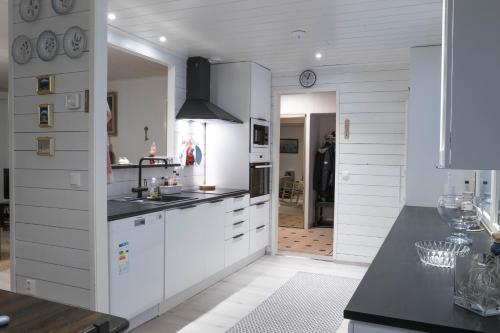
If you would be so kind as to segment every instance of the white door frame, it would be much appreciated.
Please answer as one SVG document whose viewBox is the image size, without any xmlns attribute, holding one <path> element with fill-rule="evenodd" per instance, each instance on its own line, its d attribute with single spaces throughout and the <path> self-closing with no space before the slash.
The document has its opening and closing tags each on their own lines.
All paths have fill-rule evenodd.
<svg viewBox="0 0 500 333">
<path fill-rule="evenodd" d="M 278 235 L 279 213 L 279 166 L 279 153 L 280 131 L 280 118 L 281 102 L 280 100 L 282 95 L 315 93 L 326 92 L 336 92 L 336 133 L 340 134 L 340 86 L 335 84 L 326 84 L 319 87 L 314 87 L 307 89 L 295 88 L 283 90 L 272 90 L 272 97 L 273 101 L 272 114 L 272 164 L 275 166 L 272 171 L 271 212 L 271 255 L 278 255 Z M 335 204 L 338 200 L 338 183 L 339 158 L 341 147 L 337 139 L 335 178 Z M 321 259 L 328 259 L 336 260 L 338 240 L 336 229 L 334 227 L 333 238 L 333 257 L 325 256 Z M 334 209 L 334 218 L 336 224 L 338 220 L 338 206 L 336 203 Z M 304 201 L 307 199 L 304 196 Z"/>
</svg>

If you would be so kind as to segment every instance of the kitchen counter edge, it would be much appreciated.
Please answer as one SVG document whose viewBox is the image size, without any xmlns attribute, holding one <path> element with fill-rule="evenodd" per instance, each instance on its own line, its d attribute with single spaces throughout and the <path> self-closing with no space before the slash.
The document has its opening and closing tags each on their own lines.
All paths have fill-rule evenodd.
<svg viewBox="0 0 500 333">
<path fill-rule="evenodd" d="M 250 192 L 247 190 L 235 190 L 234 192 L 223 194 L 211 194 L 183 192 L 178 195 L 185 195 L 192 196 L 193 200 L 187 200 L 179 202 L 161 204 L 153 203 L 147 203 L 139 204 L 132 202 L 121 202 L 112 200 L 108 200 L 108 222 L 114 221 L 136 216 L 167 210 L 180 208 L 192 205 L 205 203 L 228 198 L 244 195 Z M 126 209 L 119 212 L 116 211 L 121 210 L 118 206 L 123 207 L 128 205 L 129 207 L 134 206 L 138 206 L 141 208 L 130 210 L 132 209 Z"/>
</svg>

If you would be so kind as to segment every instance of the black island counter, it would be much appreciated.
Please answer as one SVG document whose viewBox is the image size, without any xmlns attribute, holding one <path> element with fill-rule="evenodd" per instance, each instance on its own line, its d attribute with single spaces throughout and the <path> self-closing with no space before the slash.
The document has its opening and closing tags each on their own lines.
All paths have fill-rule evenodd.
<svg viewBox="0 0 500 333">
<path fill-rule="evenodd" d="M 444 333 L 448 332 L 458 333 L 465 332 L 500 333 L 500 317 L 484 318 L 455 305 L 453 300 L 454 292 L 454 270 L 427 266 L 421 263 L 413 243 L 424 240 L 444 240 L 451 232 L 447 225 L 440 218 L 435 208 L 405 207 L 400 214 L 392 229 L 346 308 L 344 312 L 344 317 L 351 320 L 351 327 L 355 333 L 381 332 L 410 332 L 415 331 Z M 489 253 L 490 237 L 486 231 L 468 234 L 473 240 L 472 253 Z"/>
</svg>

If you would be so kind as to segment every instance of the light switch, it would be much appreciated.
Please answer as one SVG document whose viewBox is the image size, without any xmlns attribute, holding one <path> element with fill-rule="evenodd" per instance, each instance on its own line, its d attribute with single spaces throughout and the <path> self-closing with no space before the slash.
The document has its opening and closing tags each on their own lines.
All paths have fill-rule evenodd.
<svg viewBox="0 0 500 333">
<path fill-rule="evenodd" d="M 70 186 L 75 187 L 81 187 L 81 177 L 80 173 L 70 173 Z"/>
<path fill-rule="evenodd" d="M 74 94 L 70 94 L 66 95 L 66 101 L 65 105 L 66 109 L 71 110 L 75 109 L 79 109 L 81 105 L 80 100 L 80 93 L 72 93 Z"/>
</svg>

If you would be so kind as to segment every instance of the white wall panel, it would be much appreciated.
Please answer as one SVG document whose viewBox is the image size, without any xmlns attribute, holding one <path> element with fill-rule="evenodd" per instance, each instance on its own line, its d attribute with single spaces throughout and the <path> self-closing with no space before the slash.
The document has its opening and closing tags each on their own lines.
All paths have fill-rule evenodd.
<svg viewBox="0 0 500 333">
<path fill-rule="evenodd" d="M 41 261 L 57 265 L 71 267 L 88 270 L 90 268 L 88 251 L 75 249 L 58 247 L 49 245 L 19 241 L 16 244 L 16 257 L 33 261 Z"/>
<path fill-rule="evenodd" d="M 36 225 L 21 223 L 17 223 L 16 228 L 16 240 L 20 240 L 28 242 L 44 244 L 83 250 L 89 250 L 89 235 L 88 231 L 84 230 L 60 228 L 61 227 L 51 227 Z"/>
<path fill-rule="evenodd" d="M 81 186 L 77 187 L 70 185 L 71 171 L 59 170 L 54 170 L 16 169 L 15 172 L 16 182 L 16 186 L 20 187 L 29 188 L 57 189 L 64 190 L 88 190 L 88 172 L 84 171 L 74 172 L 80 175 Z"/>
<path fill-rule="evenodd" d="M 15 97 L 14 99 L 16 107 L 14 111 L 15 115 L 26 114 L 36 114 L 38 105 L 41 104 L 50 104 L 54 105 L 54 113 L 69 113 L 80 112 L 84 111 L 84 103 L 81 103 L 80 108 L 74 109 L 69 110 L 65 108 L 65 94 L 61 93 L 60 94 L 56 94 L 40 96 L 35 95 L 31 96 Z M 84 91 L 76 91 L 73 93 L 79 93 L 82 102 L 84 99 Z M 76 121 L 74 126 L 77 126 Z M 35 87 L 30 87 L 33 89 Z M 88 117 L 88 114 L 85 115 Z"/>
<path fill-rule="evenodd" d="M 34 279 L 36 283 L 36 292 L 34 296 L 88 308 L 93 307 L 93 282 L 90 248 L 91 236 L 89 230 L 93 217 L 90 213 L 89 192 L 91 188 L 89 143 L 91 135 L 90 117 L 99 111 L 94 109 L 89 113 L 84 113 L 84 91 L 90 88 L 90 63 L 92 55 L 88 50 L 79 59 L 71 59 L 65 55 L 61 43 L 58 55 L 50 62 L 42 61 L 36 53 L 29 63 L 22 65 L 11 62 L 12 75 L 10 79 L 12 100 L 11 109 L 13 124 L 11 131 L 13 142 L 11 153 L 13 161 L 13 221 L 12 228 L 15 235 L 12 250 L 13 288 L 19 293 L 28 293 L 25 279 Z M 21 34 L 27 35 L 35 44 L 37 36 L 44 30 L 55 31 L 60 43 L 67 29 L 75 25 L 83 28 L 87 35 L 89 49 L 94 41 L 91 35 L 91 0 L 76 1 L 73 11 L 67 15 L 57 15 L 50 6 L 50 1 L 42 1 L 40 16 L 37 21 L 30 23 L 23 22 L 19 16 L 19 0 L 9 0 L 11 17 L 10 28 L 11 40 Z M 50 128 L 38 128 L 37 108 L 38 104 L 54 104 L 54 126 Z M 55 94 L 36 96 L 36 77 L 45 74 L 55 74 Z M 55 155 L 51 157 L 36 155 L 36 137 L 55 137 Z M 80 97 L 80 107 L 74 110 L 65 109 L 65 100 L 68 93 L 78 93 Z M 81 185 L 78 189 L 70 185 L 70 172 L 80 172 Z"/>
<path fill-rule="evenodd" d="M 337 158 L 339 163 L 336 206 L 337 212 L 334 255 L 340 260 L 368 263 L 373 259 L 404 204 L 402 199 L 403 177 L 406 161 L 406 102 L 408 98 L 408 87 L 409 77 L 408 64 L 386 64 L 379 65 L 342 66 L 316 69 L 317 79 L 316 87 L 320 90 L 336 90 L 341 105 L 338 111 L 340 122 L 340 132 L 338 138 Z M 273 73 L 273 89 L 276 94 L 297 93 L 301 90 L 297 80 L 299 72 Z M 350 122 L 350 138 L 344 138 L 344 122 L 348 118 Z"/>
<path fill-rule="evenodd" d="M 46 207 L 16 205 L 16 222 L 34 224 L 55 227 L 76 229 L 85 230 L 89 229 L 88 221 L 89 219 L 89 215 L 88 211 L 64 209 L 58 209 Z"/>
<path fill-rule="evenodd" d="M 85 308 L 91 308 L 91 292 L 87 289 L 74 287 L 41 280 L 36 280 L 36 288 L 38 297 L 60 303 L 73 305 Z M 16 290 L 20 293 L 27 293 L 26 284 L 27 277 L 17 276 L 15 282 Z"/>
</svg>

